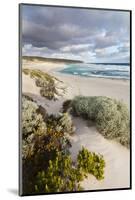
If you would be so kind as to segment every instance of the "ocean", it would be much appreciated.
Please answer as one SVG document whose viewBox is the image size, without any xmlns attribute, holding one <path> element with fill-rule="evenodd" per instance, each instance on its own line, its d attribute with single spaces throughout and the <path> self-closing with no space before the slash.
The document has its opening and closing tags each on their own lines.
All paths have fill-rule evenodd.
<svg viewBox="0 0 135 200">
<path fill-rule="evenodd" d="M 70 74 L 78 76 L 89 77 L 99 77 L 106 78 L 123 79 L 130 79 L 130 65 L 126 63 L 96 63 L 88 64 L 84 63 L 81 63 L 77 64 L 71 64 L 67 65 L 64 69 L 59 72 L 63 73 Z"/>
</svg>

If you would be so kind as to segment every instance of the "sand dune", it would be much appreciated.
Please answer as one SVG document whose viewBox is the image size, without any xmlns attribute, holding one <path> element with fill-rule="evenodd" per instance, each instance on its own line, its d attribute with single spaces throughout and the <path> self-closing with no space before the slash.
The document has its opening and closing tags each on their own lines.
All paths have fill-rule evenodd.
<svg viewBox="0 0 135 200">
<path fill-rule="evenodd" d="M 88 127 L 87 122 L 79 118 L 74 118 L 73 121 L 76 127 L 76 134 L 72 137 L 70 139 L 72 144 L 71 153 L 72 156 L 75 161 L 78 152 L 82 147 L 83 146 L 90 150 L 90 151 L 98 153 L 103 155 L 106 163 L 105 172 L 105 176 L 104 180 L 98 181 L 94 176 L 90 175 L 82 182 L 82 186 L 87 190 L 94 189 L 103 189 L 120 188 L 129 187 L 130 185 L 129 179 L 130 175 L 130 157 L 129 152 L 126 148 L 119 144 L 113 141 L 110 141 L 106 139 L 97 131 L 95 127 Z"/>
<path fill-rule="evenodd" d="M 22 64 L 23 68 L 26 68 L 39 69 L 46 72 L 50 72 L 54 70 L 55 68 L 55 70 L 58 69 L 64 69 L 62 68 L 66 65 L 63 63 L 64 64 L 60 63 L 55 63 L 51 62 L 53 63 L 49 62 L 45 61 L 47 62 L 41 62 L 37 61 L 33 62 L 31 61 L 27 61 L 23 60 Z"/>
<path fill-rule="evenodd" d="M 88 127 L 87 122 L 82 119 L 78 118 L 73 118 L 73 121 L 76 127 L 76 134 L 70 137 L 72 145 L 71 154 L 74 160 L 75 160 L 78 152 L 83 146 L 90 150 L 103 155 L 106 162 L 105 173 L 105 177 L 103 181 L 98 181 L 91 175 L 81 183 L 83 187 L 87 190 L 91 189 L 103 189 L 122 188 L 126 188 L 130 186 L 130 154 L 129 150 L 124 147 L 116 142 L 107 140 L 97 131 L 95 127 Z M 28 63 L 25 63 L 23 67 L 27 67 L 37 68 L 50 73 L 54 75 L 64 82 L 68 88 L 67 94 L 62 98 L 57 101 L 48 101 L 44 98 L 40 96 L 39 88 L 35 85 L 34 81 L 30 77 L 23 74 L 22 79 L 23 93 L 25 93 L 32 97 L 36 100 L 39 105 L 41 105 L 47 109 L 48 113 L 53 113 L 54 114 L 58 113 L 62 106 L 63 100 L 72 98 L 77 95 L 93 96 L 96 95 L 100 96 L 100 95 L 112 97 L 117 99 L 122 100 L 129 106 L 129 81 L 117 80 L 106 79 L 98 78 L 82 78 L 77 76 L 63 75 L 55 71 L 59 66 L 58 65 L 48 63 L 36 64 L 30 63 L 32 64 L 28 66 Z"/>
</svg>

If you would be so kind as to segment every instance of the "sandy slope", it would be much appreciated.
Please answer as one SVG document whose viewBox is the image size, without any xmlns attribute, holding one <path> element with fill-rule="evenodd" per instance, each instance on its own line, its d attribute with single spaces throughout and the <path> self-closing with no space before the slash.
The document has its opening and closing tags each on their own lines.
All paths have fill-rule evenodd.
<svg viewBox="0 0 135 200">
<path fill-rule="evenodd" d="M 70 138 L 72 143 L 71 153 L 74 160 L 75 159 L 79 149 L 83 146 L 87 148 L 91 151 L 98 153 L 103 154 L 106 162 L 105 175 L 105 179 L 101 181 L 98 181 L 91 175 L 86 179 L 82 182 L 82 185 L 86 190 L 91 189 L 97 189 L 120 188 L 129 187 L 130 173 L 129 175 L 130 169 L 130 159 L 129 150 L 117 143 L 113 141 L 109 141 L 103 138 L 103 136 L 93 127 L 88 127 L 87 123 L 83 120 L 78 118 L 73 118 L 74 123 L 77 128 L 76 130 L 76 134 Z M 68 91 L 64 98 L 61 98 L 57 101 L 48 101 L 41 97 L 39 92 L 39 88 L 36 87 L 34 82 L 30 77 L 23 74 L 22 82 L 23 84 L 23 92 L 34 98 L 40 106 L 41 105 L 45 107 L 49 113 L 58 113 L 62 106 L 63 101 L 68 98 L 72 98 L 76 95 L 82 94 L 83 95 L 103 95 L 113 97 L 117 99 L 122 99 L 129 106 L 129 81 L 103 79 L 87 78 L 76 77 L 65 75 L 61 75 L 58 73 L 50 71 L 50 73 L 54 74 L 62 80 L 63 80 L 68 87 Z M 42 66 L 37 65 L 35 66 L 45 71 L 49 71 L 49 69 L 50 68 L 46 69 L 48 65 L 44 65 Z M 52 69 L 55 68 L 55 70 L 58 66 L 53 63 Z"/>
<path fill-rule="evenodd" d="M 23 74 L 22 79 L 22 89 L 23 93 L 27 93 L 28 91 L 28 93 L 40 95 L 40 91 L 39 93 L 40 89 L 41 88 L 36 87 L 35 82 L 31 77 L 30 79 L 30 76 Z"/>
<path fill-rule="evenodd" d="M 129 81 L 125 80 L 118 80 L 99 78 L 92 78 L 82 77 L 70 75 L 61 74 L 57 72 L 54 72 L 53 75 L 57 77 L 65 83 L 67 83 L 66 84 L 68 88 L 68 92 L 66 98 L 72 98 L 76 95 L 93 96 L 107 96 L 113 98 L 117 98 L 115 99 L 121 100 L 129 106 L 130 101 L 129 100 L 130 96 Z"/>
<path fill-rule="evenodd" d="M 86 179 L 82 182 L 82 186 L 87 190 L 92 189 L 101 189 L 120 188 L 129 187 L 130 167 L 130 157 L 129 152 L 126 148 L 119 144 L 113 141 L 110 141 L 106 139 L 100 134 L 98 132 L 95 127 L 88 127 L 87 122 L 79 118 L 74 118 L 73 121 L 77 129 L 76 130 L 76 134 L 72 137 L 70 138 L 72 143 L 71 153 L 74 160 L 76 157 L 79 149 L 81 149 L 83 145 L 85 147 L 91 151 L 102 154 L 104 157 L 106 163 L 105 172 L 105 176 L 104 180 L 98 181 L 94 176 L 90 175 L 89 175 L 88 179 Z"/>
<path fill-rule="evenodd" d="M 22 64 L 23 68 L 28 68 L 39 69 L 43 71 L 48 72 L 53 71 L 55 68 L 55 71 L 58 67 L 58 69 L 62 69 L 65 65 L 64 63 L 62 64 L 63 63 L 58 63 L 44 62 L 40 61 L 42 62 L 37 61 L 33 62 L 29 61 L 23 61 Z"/>
</svg>

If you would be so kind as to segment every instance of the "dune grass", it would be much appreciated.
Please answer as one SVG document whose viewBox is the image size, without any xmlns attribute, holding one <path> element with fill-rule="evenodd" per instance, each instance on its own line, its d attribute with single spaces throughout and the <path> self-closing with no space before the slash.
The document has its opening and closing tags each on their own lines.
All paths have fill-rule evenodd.
<svg viewBox="0 0 135 200">
<path fill-rule="evenodd" d="M 36 86 L 40 88 L 40 92 L 41 96 L 42 96 L 48 99 L 49 100 L 56 100 L 59 98 L 57 97 L 63 96 L 66 92 L 66 87 L 63 86 L 63 82 L 56 78 L 57 77 L 52 76 L 49 74 L 37 69 L 28 69 L 26 68 L 21 71 L 26 75 L 30 75 L 31 78 L 35 80 L 35 82 Z"/>
</svg>

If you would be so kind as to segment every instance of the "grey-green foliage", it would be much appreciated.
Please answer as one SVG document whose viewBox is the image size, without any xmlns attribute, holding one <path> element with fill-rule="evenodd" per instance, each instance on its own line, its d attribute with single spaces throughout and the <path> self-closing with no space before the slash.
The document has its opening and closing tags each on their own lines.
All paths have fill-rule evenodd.
<svg viewBox="0 0 135 200">
<path fill-rule="evenodd" d="M 46 112 L 42 107 L 37 105 L 36 102 L 35 102 L 28 98 L 24 96 L 23 95 L 22 102 L 22 136 L 23 140 L 22 149 L 23 157 L 24 159 L 33 156 L 35 153 L 35 151 L 39 151 L 41 149 L 45 151 L 58 150 L 62 149 L 61 150 L 66 153 L 69 152 L 69 147 L 72 145 L 67 137 L 68 134 L 72 134 L 73 133 L 75 128 L 74 128 L 71 117 L 68 113 L 60 114 L 56 116 L 54 115 L 50 115 L 50 116 L 45 113 Z"/>
<path fill-rule="evenodd" d="M 71 158 L 69 149 L 71 145 L 69 140 L 67 137 L 67 133 L 70 134 L 74 132 L 74 127 L 70 115 L 66 113 L 62 113 L 57 116 L 52 115 L 48 116 L 45 112 L 44 108 L 38 105 L 30 98 L 23 96 L 22 99 L 22 146 L 23 168 L 23 176 L 24 174 L 23 183 L 24 193 L 26 194 L 46 192 L 54 192 L 73 191 L 82 190 L 80 183 L 86 176 L 86 173 L 91 173 L 99 179 L 99 176 L 103 175 L 101 170 L 98 168 L 101 173 L 97 174 L 95 168 L 88 171 L 83 167 L 86 162 L 87 164 L 87 158 L 83 158 L 84 160 L 78 158 L 78 164 L 73 162 Z M 97 162 L 98 157 L 95 153 L 93 161 L 95 163 L 94 167 L 101 163 Z M 79 154 L 82 155 L 82 153 Z"/>
<path fill-rule="evenodd" d="M 105 162 L 102 155 L 99 155 L 92 152 L 90 152 L 85 148 L 83 146 L 82 150 L 80 150 L 78 155 L 77 158 L 78 166 L 79 170 L 82 170 L 85 174 L 86 172 L 86 177 L 88 172 L 89 173 L 93 175 L 99 180 L 103 179 L 104 178 L 104 174 Z"/>
<path fill-rule="evenodd" d="M 28 100 L 26 97 L 22 97 L 22 131 L 23 137 L 27 137 L 29 135 L 33 133 L 40 134 L 40 135 L 45 133 L 46 131 L 46 125 L 41 114 L 39 113 L 38 112 L 38 108 L 39 108 L 37 104 L 36 103 L 31 101 L 32 100 Z"/>
<path fill-rule="evenodd" d="M 60 113 L 58 119 L 59 117 L 58 123 L 56 127 L 57 132 L 58 131 L 61 131 L 68 134 L 72 135 L 73 134 L 75 130 L 75 126 L 73 124 L 71 117 L 68 113 Z"/>
<path fill-rule="evenodd" d="M 36 141 L 38 137 L 43 136 L 46 134 L 47 129 L 46 124 L 43 119 L 42 115 L 39 113 L 38 112 L 39 107 L 38 106 L 36 103 L 24 96 L 22 98 L 22 140 L 22 156 L 24 159 L 28 157 L 30 157 L 34 154 L 35 146 L 35 141 Z"/>
<path fill-rule="evenodd" d="M 30 135 L 26 138 L 22 140 L 22 155 L 23 159 L 29 158 L 34 155 L 35 149 L 35 147 L 33 141 L 35 136 L 36 135 L 32 134 Z"/>
<path fill-rule="evenodd" d="M 78 96 L 73 99 L 71 106 L 72 104 L 72 111 L 75 115 L 82 116 L 82 117 L 87 119 L 92 120 L 95 122 L 96 126 L 102 135 L 107 138 L 111 139 L 115 139 L 125 146 L 129 147 L 130 143 L 129 126 L 130 119 L 129 118 L 129 112 L 127 107 L 123 102 L 110 98 L 102 96 L 86 97 L 82 96 Z"/>
</svg>

